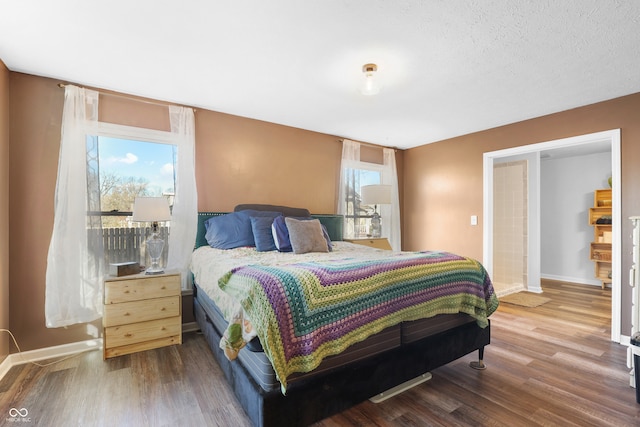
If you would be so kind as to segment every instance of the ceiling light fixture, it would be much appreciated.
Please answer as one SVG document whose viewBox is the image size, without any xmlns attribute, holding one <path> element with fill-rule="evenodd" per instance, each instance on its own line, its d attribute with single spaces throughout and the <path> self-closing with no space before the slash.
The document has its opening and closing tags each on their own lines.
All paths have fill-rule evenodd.
<svg viewBox="0 0 640 427">
<path fill-rule="evenodd" d="M 362 70 L 364 74 L 364 80 L 361 89 L 361 93 L 368 96 L 375 95 L 379 93 L 380 89 L 379 85 L 375 78 L 375 75 L 377 71 L 377 65 L 372 63 L 367 64 L 363 65 Z"/>
</svg>

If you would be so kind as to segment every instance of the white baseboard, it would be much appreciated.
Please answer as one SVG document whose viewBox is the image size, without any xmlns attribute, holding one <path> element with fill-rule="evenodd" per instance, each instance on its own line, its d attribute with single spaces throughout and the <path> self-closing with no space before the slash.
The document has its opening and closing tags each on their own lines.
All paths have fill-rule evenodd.
<svg viewBox="0 0 640 427">
<path fill-rule="evenodd" d="M 564 276 L 545 274 L 541 274 L 541 278 L 544 279 L 559 281 L 574 283 L 597 286 L 601 287 L 603 283 L 599 280 L 593 279 L 589 279 L 574 277 Z"/>
<path fill-rule="evenodd" d="M 0 365 L 0 380 L 14 366 L 20 365 L 25 363 L 34 362 L 47 359 L 68 356 L 89 351 L 102 350 L 102 338 L 89 340 L 33 350 L 25 351 L 8 355 Z"/>
<path fill-rule="evenodd" d="M 103 342 L 102 338 L 101 338 L 55 346 L 9 354 L 0 364 L 0 381 L 12 367 L 26 363 L 35 362 L 42 360 L 67 356 L 90 351 L 98 350 L 102 351 L 103 346 Z M 199 330 L 199 325 L 195 322 L 182 324 L 182 333 L 193 332 Z"/>
</svg>

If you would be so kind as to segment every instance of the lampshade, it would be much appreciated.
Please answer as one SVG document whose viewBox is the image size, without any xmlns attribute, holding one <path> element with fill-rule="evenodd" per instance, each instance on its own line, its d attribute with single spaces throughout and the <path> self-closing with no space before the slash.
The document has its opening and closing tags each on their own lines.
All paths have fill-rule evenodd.
<svg viewBox="0 0 640 427">
<path fill-rule="evenodd" d="M 135 197 L 132 220 L 139 222 L 151 222 L 168 221 L 171 219 L 168 200 L 164 197 Z"/>
<path fill-rule="evenodd" d="M 372 63 L 367 64 L 363 65 L 362 70 L 364 74 L 364 78 L 360 92 L 364 95 L 370 96 L 378 94 L 380 90 L 380 85 L 376 78 L 377 65 Z"/>
<path fill-rule="evenodd" d="M 370 205 L 391 204 L 391 185 L 369 185 L 361 187 L 361 203 L 363 204 Z"/>
</svg>

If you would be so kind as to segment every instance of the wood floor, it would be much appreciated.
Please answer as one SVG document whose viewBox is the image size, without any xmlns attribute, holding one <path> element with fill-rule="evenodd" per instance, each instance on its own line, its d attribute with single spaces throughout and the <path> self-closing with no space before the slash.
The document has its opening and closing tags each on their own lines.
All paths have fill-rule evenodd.
<svg viewBox="0 0 640 427">
<path fill-rule="evenodd" d="M 635 390 L 629 387 L 629 377 L 626 365 L 626 347 L 610 342 L 610 289 L 557 282 L 544 282 L 544 294 L 552 301 L 533 309 L 503 303 L 492 317 L 492 342 L 485 352 L 486 371 L 474 371 L 467 364 L 476 357 L 471 355 L 433 371 L 431 380 L 380 404 L 365 402 L 347 411 L 317 423 L 316 427 L 349 426 L 640 426 L 640 405 L 635 402 Z M 245 426 L 250 424 L 228 388 L 202 337 L 194 332 L 184 335 L 183 345 L 144 352 L 103 362 L 101 352 L 94 351 L 45 368 L 29 365 L 13 367 L 0 383 L 0 425 L 69 426 Z M 18 422 L 10 418 L 10 408 L 29 410 L 27 418 Z"/>
</svg>

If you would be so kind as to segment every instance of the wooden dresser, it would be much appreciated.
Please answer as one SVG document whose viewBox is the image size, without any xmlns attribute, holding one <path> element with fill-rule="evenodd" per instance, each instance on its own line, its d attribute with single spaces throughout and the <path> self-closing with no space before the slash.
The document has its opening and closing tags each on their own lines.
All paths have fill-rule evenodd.
<svg viewBox="0 0 640 427">
<path fill-rule="evenodd" d="M 391 250 L 392 248 L 389 243 L 387 238 L 366 238 L 362 239 L 344 239 L 344 241 L 380 249 Z"/>
<path fill-rule="evenodd" d="M 103 354 L 104 359 L 175 344 L 182 344 L 181 285 L 180 274 L 167 272 L 159 275 L 147 275 L 141 274 L 119 277 L 109 277 L 104 281 Z"/>
</svg>

